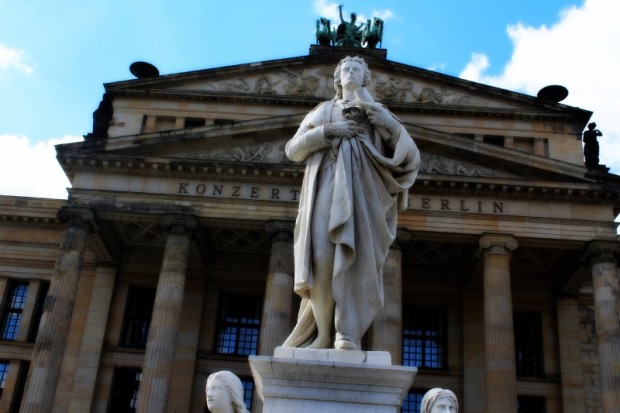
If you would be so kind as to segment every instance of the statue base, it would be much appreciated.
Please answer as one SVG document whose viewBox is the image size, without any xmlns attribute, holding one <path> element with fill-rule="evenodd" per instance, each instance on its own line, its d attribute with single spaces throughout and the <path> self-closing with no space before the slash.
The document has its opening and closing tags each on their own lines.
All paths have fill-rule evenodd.
<svg viewBox="0 0 620 413">
<path fill-rule="evenodd" d="M 263 356 L 249 356 L 249 362 L 259 395 L 263 403 L 263 411 L 273 413 L 345 413 L 349 412 L 364 413 L 400 413 L 402 401 L 409 390 L 418 368 L 391 365 L 391 358 L 388 352 L 325 349 L 319 350 L 283 347 L 277 347 L 273 357 Z"/>
</svg>

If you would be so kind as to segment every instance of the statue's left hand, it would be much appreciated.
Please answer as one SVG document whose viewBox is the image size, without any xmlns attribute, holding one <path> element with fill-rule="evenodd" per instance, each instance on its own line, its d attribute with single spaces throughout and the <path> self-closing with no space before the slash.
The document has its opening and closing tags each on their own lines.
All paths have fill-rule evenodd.
<svg viewBox="0 0 620 413">
<path fill-rule="evenodd" d="M 390 131 L 394 136 L 400 127 L 400 123 L 381 105 L 377 103 L 364 102 L 363 104 L 366 109 L 367 116 L 370 121 L 374 126 L 384 128 Z"/>
</svg>

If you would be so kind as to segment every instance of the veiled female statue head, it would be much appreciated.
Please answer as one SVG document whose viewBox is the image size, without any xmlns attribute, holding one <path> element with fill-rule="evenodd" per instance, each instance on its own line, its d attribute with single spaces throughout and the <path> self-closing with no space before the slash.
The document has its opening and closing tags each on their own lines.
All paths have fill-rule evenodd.
<svg viewBox="0 0 620 413">
<path fill-rule="evenodd" d="M 458 413 L 458 403 L 456 395 L 450 389 L 433 388 L 426 393 L 423 398 L 421 404 L 421 413 Z"/>
<path fill-rule="evenodd" d="M 236 375 L 229 371 L 220 371 L 209 375 L 206 385 L 206 398 L 207 406 L 211 413 L 248 413 L 243 396 L 243 387 L 241 381 Z"/>
</svg>

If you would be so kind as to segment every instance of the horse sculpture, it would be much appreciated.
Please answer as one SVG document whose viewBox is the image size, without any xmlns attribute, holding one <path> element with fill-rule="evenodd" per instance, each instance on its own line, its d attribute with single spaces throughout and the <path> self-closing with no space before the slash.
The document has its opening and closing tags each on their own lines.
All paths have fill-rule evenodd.
<svg viewBox="0 0 620 413">
<path fill-rule="evenodd" d="M 362 42 L 366 44 L 368 48 L 372 49 L 376 48 L 377 44 L 381 44 L 383 31 L 383 20 L 377 17 L 374 17 L 371 25 L 371 19 L 368 19 L 363 35 Z"/>
<path fill-rule="evenodd" d="M 320 18 L 320 19 L 316 21 L 316 37 L 318 45 L 326 46 L 330 46 L 333 40 L 333 35 L 331 29 L 331 24 L 329 19 L 324 18 Z"/>
</svg>

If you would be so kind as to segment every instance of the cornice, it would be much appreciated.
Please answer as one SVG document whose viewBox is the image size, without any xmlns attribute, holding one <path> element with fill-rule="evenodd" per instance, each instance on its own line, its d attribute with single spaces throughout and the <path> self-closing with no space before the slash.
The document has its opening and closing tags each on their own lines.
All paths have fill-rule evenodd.
<svg viewBox="0 0 620 413">
<path fill-rule="evenodd" d="M 178 161 L 163 158 L 139 159 L 128 157 L 119 157 L 92 159 L 86 159 L 82 156 L 66 156 L 60 161 L 64 169 L 70 177 L 78 173 L 85 173 L 115 175 L 122 175 L 199 180 L 203 179 L 215 179 L 228 182 L 262 183 L 269 184 L 299 184 L 303 175 L 304 165 L 285 165 L 257 163 L 259 164 L 217 161 L 191 160 Z"/>
<path fill-rule="evenodd" d="M 305 165 L 301 164 L 246 163 L 238 162 L 194 160 L 177 160 L 165 158 L 134 158 L 127 156 L 114 156 L 104 155 L 94 158 L 89 156 L 68 154 L 59 160 L 63 168 L 71 180 L 78 173 L 89 174 L 131 176 L 193 180 L 216 180 L 224 182 L 234 182 L 291 185 L 300 185 L 303 177 Z M 600 183 L 566 182 L 527 180 L 517 180 L 510 178 L 477 177 L 450 175 L 434 176 L 430 174 L 420 174 L 410 192 L 415 195 L 440 196 L 479 197 L 510 200 L 548 201 L 569 203 L 615 205 L 620 201 L 620 189 Z"/>
<path fill-rule="evenodd" d="M 535 181 L 518 181 L 507 178 L 487 178 L 465 177 L 458 176 L 450 177 L 445 176 L 437 177 L 426 175 L 419 175 L 410 193 L 415 195 L 477 197 L 511 200 L 544 201 L 579 203 L 584 204 L 597 204 L 614 205 L 620 201 L 620 191 L 606 188 L 599 184 L 593 184 Z"/>
</svg>

